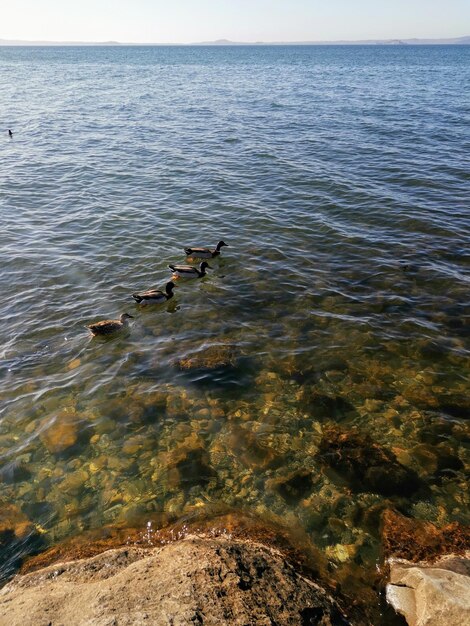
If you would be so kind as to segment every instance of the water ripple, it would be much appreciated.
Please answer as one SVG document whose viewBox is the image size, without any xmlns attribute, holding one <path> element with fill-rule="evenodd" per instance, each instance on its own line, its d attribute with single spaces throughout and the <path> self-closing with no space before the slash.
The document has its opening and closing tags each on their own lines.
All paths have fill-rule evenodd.
<svg viewBox="0 0 470 626">
<path fill-rule="evenodd" d="M 304 399 L 311 385 L 322 398 L 342 398 L 357 412 L 344 418 L 369 428 L 376 439 L 404 456 L 406 446 L 419 448 L 445 430 L 446 445 L 458 449 L 458 439 L 438 421 L 446 411 L 461 421 L 465 360 L 468 356 L 468 289 L 470 256 L 468 90 L 470 47 L 381 49 L 296 47 L 292 48 L 50 48 L 0 48 L 0 107 L 15 138 L 3 137 L 0 183 L 1 377 L 0 459 L 28 458 L 40 489 L 57 495 L 57 503 L 42 503 L 40 524 L 48 525 L 51 542 L 86 526 L 110 522 L 121 504 L 119 475 L 133 482 L 137 501 L 149 502 L 159 492 L 158 510 L 180 511 L 208 494 L 198 484 L 177 494 L 164 480 L 160 463 L 177 463 L 192 435 L 201 467 L 211 463 L 220 474 L 210 496 L 236 506 L 235 485 L 243 479 L 240 498 L 285 515 L 295 514 L 323 542 L 324 527 L 299 501 L 290 507 L 264 485 L 265 476 L 291 475 L 314 451 L 306 416 L 315 409 Z M 138 309 L 130 296 L 134 291 L 164 285 L 171 275 L 167 264 L 184 261 L 184 245 L 215 245 L 220 238 L 229 243 L 204 279 L 178 285 L 173 300 L 156 309 Z M 84 438 L 76 463 L 46 451 L 43 433 L 62 415 L 80 415 Z M 84 325 L 95 320 L 117 316 L 125 310 L 135 316 L 129 335 L 108 342 L 92 341 Z M 101 481 L 89 470 L 82 503 L 60 491 L 62 476 L 99 460 Z M 439 477 L 432 506 L 445 509 L 449 520 L 460 516 L 454 496 Z M 134 464 L 122 462 L 124 442 L 137 455 Z M 67 522 L 63 507 L 84 508 Z M 23 504 L 32 497 L 25 482 L 18 498 Z M 11 485 L 0 486 L 1 497 L 14 498 Z M 180 365 L 196 355 L 200 360 L 189 370 Z M 105 470 L 104 449 L 117 469 Z M 424 509 L 409 501 L 410 516 Z M 331 480 L 319 470 L 319 481 Z M 341 541 L 330 528 L 331 541 Z M 288 434 L 291 450 L 281 438 Z"/>
</svg>

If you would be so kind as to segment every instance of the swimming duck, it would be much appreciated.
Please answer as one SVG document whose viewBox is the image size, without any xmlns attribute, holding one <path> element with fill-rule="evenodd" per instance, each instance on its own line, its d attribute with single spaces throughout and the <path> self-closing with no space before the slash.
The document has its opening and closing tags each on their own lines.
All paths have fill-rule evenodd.
<svg viewBox="0 0 470 626">
<path fill-rule="evenodd" d="M 185 252 L 187 256 L 190 256 L 194 258 L 213 258 L 220 255 L 220 249 L 224 246 L 229 247 L 224 241 L 219 241 L 215 249 L 213 250 L 206 248 L 199 247 L 191 248 L 185 248 Z"/>
<path fill-rule="evenodd" d="M 8 133 L 10 138 L 13 138 L 13 134 L 10 128 L 8 131 Z"/>
<path fill-rule="evenodd" d="M 128 327 L 128 319 L 133 319 L 133 316 L 126 313 L 122 313 L 119 320 L 105 320 L 92 324 L 86 326 L 91 332 L 93 336 L 102 335 L 109 335 L 117 333 L 124 330 Z"/>
<path fill-rule="evenodd" d="M 207 262 L 201 262 L 200 269 L 198 269 L 195 267 L 187 265 L 169 265 L 169 267 L 174 273 L 174 277 L 193 278 L 200 278 L 206 276 L 206 268 L 212 269 Z"/>
<path fill-rule="evenodd" d="M 138 293 L 131 294 L 132 296 L 137 303 L 143 305 L 152 304 L 156 304 L 164 302 L 168 300 L 173 297 L 173 290 L 175 286 L 173 282 L 169 281 L 166 285 L 165 292 L 159 290 L 153 289 Z"/>
</svg>

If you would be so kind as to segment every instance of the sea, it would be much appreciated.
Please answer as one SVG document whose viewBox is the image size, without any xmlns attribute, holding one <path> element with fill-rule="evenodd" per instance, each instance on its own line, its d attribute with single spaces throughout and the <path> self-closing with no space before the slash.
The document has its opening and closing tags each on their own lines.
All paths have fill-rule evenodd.
<svg viewBox="0 0 470 626">
<path fill-rule="evenodd" d="M 159 528 L 172 522 L 201 520 L 223 510 L 281 524 L 319 550 L 341 592 L 366 601 L 374 623 L 396 623 L 386 610 L 377 573 L 383 565 L 383 516 L 389 509 L 417 523 L 468 523 L 470 298 L 470 46 L 202 46 L 0 47 L 0 575 L 7 579 L 27 556 L 84 533 L 105 527 Z M 172 274 L 168 264 L 200 263 L 183 252 L 188 245 L 214 248 L 221 239 L 226 243 L 201 279 L 175 281 L 174 297 L 160 305 L 138 306 L 131 294 L 148 289 L 164 289 Z M 128 329 L 109 338 L 93 338 L 85 325 L 124 314 L 132 315 Z"/>
</svg>

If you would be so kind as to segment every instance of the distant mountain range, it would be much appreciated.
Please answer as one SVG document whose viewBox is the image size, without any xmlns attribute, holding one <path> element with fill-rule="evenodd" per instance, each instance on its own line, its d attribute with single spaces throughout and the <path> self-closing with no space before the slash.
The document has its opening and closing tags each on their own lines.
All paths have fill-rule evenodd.
<svg viewBox="0 0 470 626">
<path fill-rule="evenodd" d="M 420 39 L 416 38 L 408 39 L 390 39 L 382 40 L 378 39 L 364 40 L 311 41 L 281 42 L 236 42 L 225 39 L 221 39 L 213 41 L 197 42 L 190 44 L 150 44 L 121 43 L 116 41 L 96 42 L 79 42 L 33 41 L 0 39 L 0 46 L 115 46 L 154 45 L 170 45 L 226 46 L 269 45 L 470 45 L 470 36 L 447 39 Z"/>
<path fill-rule="evenodd" d="M 275 45 L 470 45 L 470 36 L 448 39 L 420 39 L 416 38 L 410 39 L 393 39 L 381 40 L 377 39 L 365 40 L 347 40 L 325 41 L 270 42 L 236 42 L 225 39 L 196 43 L 191 45 Z"/>
</svg>

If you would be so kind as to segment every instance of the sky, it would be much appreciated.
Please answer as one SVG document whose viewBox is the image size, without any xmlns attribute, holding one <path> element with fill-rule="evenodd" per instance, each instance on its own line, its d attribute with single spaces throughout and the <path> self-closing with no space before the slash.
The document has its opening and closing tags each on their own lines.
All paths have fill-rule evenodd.
<svg viewBox="0 0 470 626">
<path fill-rule="evenodd" d="M 398 38 L 451 38 L 470 34 L 470 0 L 0 0 L 0 39 L 44 40 L 53 41 L 113 41 L 140 43 L 185 43 L 226 39 L 234 41 L 285 41 L 381 39 Z"/>
</svg>

